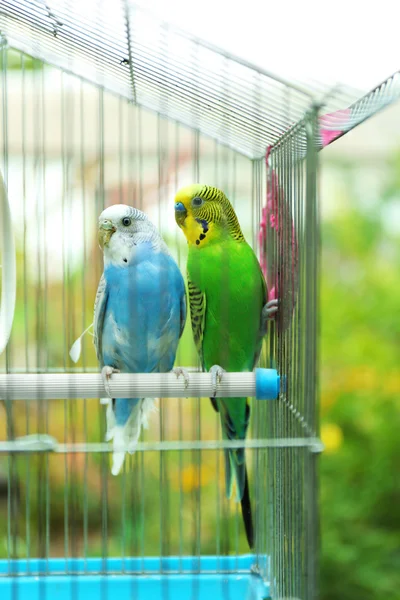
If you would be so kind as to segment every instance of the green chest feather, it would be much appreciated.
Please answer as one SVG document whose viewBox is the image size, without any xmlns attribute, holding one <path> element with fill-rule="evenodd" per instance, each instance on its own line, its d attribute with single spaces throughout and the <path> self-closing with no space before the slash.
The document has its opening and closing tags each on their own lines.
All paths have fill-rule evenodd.
<svg viewBox="0 0 400 600">
<path fill-rule="evenodd" d="M 245 241 L 239 242 L 233 240 L 218 244 L 211 244 L 201 249 L 190 248 L 188 263 L 189 297 L 193 331 L 196 344 L 203 357 L 204 367 L 209 368 L 214 364 L 219 364 L 228 370 L 248 370 L 253 368 L 254 358 L 261 344 L 260 333 L 261 312 L 266 300 L 266 288 L 259 264 L 250 246 Z"/>
</svg>

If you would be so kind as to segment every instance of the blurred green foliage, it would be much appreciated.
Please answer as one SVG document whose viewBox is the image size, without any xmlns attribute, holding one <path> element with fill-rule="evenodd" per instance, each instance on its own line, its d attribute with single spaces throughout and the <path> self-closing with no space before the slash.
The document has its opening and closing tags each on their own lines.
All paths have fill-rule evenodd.
<svg viewBox="0 0 400 600">
<path fill-rule="evenodd" d="M 27 55 L 9 49 L 7 52 L 7 70 L 18 70 L 22 68 L 26 70 L 31 70 L 41 68 L 43 65 L 42 61 L 33 58 Z"/>
<path fill-rule="evenodd" d="M 323 224 L 323 240 L 321 302 L 321 369 L 322 436 L 328 447 L 321 459 L 321 508 L 322 570 L 321 574 L 322 600 L 361 600 L 395 599 L 400 597 L 400 452 L 399 448 L 400 402 L 400 284 L 400 219 L 397 211 L 398 227 L 392 226 L 389 208 L 395 203 L 400 204 L 400 154 L 393 158 L 382 196 L 374 205 L 367 208 L 355 189 L 350 189 L 348 201 L 334 218 Z"/>
</svg>

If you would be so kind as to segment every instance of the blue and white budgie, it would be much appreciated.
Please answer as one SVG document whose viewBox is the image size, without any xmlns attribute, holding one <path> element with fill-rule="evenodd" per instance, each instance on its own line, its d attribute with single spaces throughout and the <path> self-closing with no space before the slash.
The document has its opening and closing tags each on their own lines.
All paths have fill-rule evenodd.
<svg viewBox="0 0 400 600">
<path fill-rule="evenodd" d="M 94 311 L 94 341 L 106 391 L 111 399 L 109 381 L 113 372 L 132 373 L 153 373 L 172 371 L 179 340 L 186 322 L 186 295 L 183 279 L 178 267 L 158 231 L 143 212 L 126 205 L 113 205 L 102 212 L 99 218 L 99 242 L 104 254 L 104 270 L 97 292 Z M 110 401 L 107 408 L 107 441 L 113 439 L 114 446 L 112 472 L 116 476 L 123 465 L 125 453 L 124 447 L 133 453 L 143 425 L 147 427 L 147 416 L 154 406 L 154 400 L 143 398 L 117 398 Z M 183 375 L 187 385 L 189 376 L 184 369 L 178 368 L 173 370 L 178 375 Z"/>
</svg>

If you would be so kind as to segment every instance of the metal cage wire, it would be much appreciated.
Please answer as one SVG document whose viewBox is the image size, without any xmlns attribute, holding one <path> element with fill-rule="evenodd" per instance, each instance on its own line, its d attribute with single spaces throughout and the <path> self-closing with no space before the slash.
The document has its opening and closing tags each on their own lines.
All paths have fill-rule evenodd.
<svg viewBox="0 0 400 600">
<path fill-rule="evenodd" d="M 399 97 L 400 89 L 398 74 L 390 78 L 360 102 L 362 91 L 338 84 L 333 86 L 310 81 L 304 82 L 289 81 L 191 36 L 167 23 L 162 22 L 147 11 L 127 0 L 110 4 L 94 0 L 83 3 L 73 0 L 53 0 L 47 3 L 40 0 L 4 0 L 0 13 L 0 29 L 10 45 L 57 67 L 113 92 L 139 105 L 201 132 L 251 158 L 258 158 L 264 153 L 266 146 L 274 144 L 290 126 L 300 121 L 312 103 L 323 106 L 327 115 L 323 125 L 327 131 L 342 130 L 347 131 Z"/>
<path fill-rule="evenodd" d="M 59 132 L 48 135 L 46 114 L 54 102 L 50 90 L 55 78 L 46 78 L 45 65 L 34 62 L 28 71 L 25 56 L 20 54 L 21 70 L 6 72 L 7 84 L 4 95 L 12 97 L 15 78 L 24 103 L 3 102 L 3 125 L 7 121 L 7 133 L 3 156 L 10 197 L 23 199 L 17 313 L 22 315 L 22 325 L 14 332 L 3 362 L 4 373 L 54 373 L 80 370 L 69 361 L 68 350 L 74 338 L 89 322 L 96 283 L 102 269 L 93 237 L 96 216 L 113 197 L 153 211 L 166 239 L 171 229 L 164 221 L 171 189 L 181 185 L 177 157 L 183 154 L 189 168 L 185 178 L 212 180 L 226 190 L 241 218 L 248 236 L 256 242 L 258 222 L 264 200 L 265 166 L 259 161 L 251 161 L 214 142 L 134 106 L 81 82 L 72 93 L 68 74 L 59 76 Z M 94 556 L 102 557 L 100 572 L 159 573 L 176 569 L 182 573 L 205 572 L 204 553 L 218 557 L 214 572 L 239 572 L 247 567 L 240 555 L 246 551 L 238 507 L 224 497 L 219 424 L 205 400 L 161 399 L 158 430 L 154 418 L 144 443 L 130 459 L 118 481 L 109 474 L 108 455 L 112 448 L 104 442 L 103 410 L 92 400 L 42 400 L 39 387 L 36 401 L 6 401 L 9 445 L 2 448 L 8 455 L 8 495 L 7 566 L 3 573 L 35 574 L 92 573 Z M 305 305 L 316 311 L 309 283 L 315 280 L 314 266 L 308 262 L 316 249 L 310 246 L 311 254 L 300 254 L 302 285 L 292 329 L 279 339 L 271 332 L 271 347 L 268 354 L 287 378 L 287 392 L 280 397 L 280 408 L 253 402 L 253 433 L 246 452 L 250 463 L 257 538 L 253 566 L 266 581 L 275 580 L 275 596 L 289 593 L 304 598 L 313 587 L 312 576 L 299 561 L 314 555 L 312 544 L 314 514 L 306 500 L 314 467 L 314 453 L 319 451 L 316 424 L 301 398 L 308 397 L 312 407 L 314 395 L 313 382 L 299 358 L 315 344 L 315 329 L 299 320 Z M 294 182 L 289 196 L 298 234 L 309 238 L 317 218 L 308 214 L 315 203 L 315 189 L 306 189 L 306 176 L 296 154 L 315 118 L 313 114 L 290 135 L 290 148 L 284 144 L 273 152 L 274 165 L 286 190 Z M 60 209 L 58 199 L 49 197 L 47 179 L 51 161 L 60 162 Z M 97 370 L 90 337 L 83 342 L 81 371 Z M 106 123 L 115 110 L 121 127 L 116 138 L 108 145 Z M 154 155 L 143 152 L 140 131 L 153 132 Z M 143 162 L 149 160 L 150 179 L 158 175 L 157 192 L 149 192 Z M 136 126 L 136 139 L 126 139 L 121 114 Z M 85 241 L 74 257 L 76 237 L 69 234 L 72 222 Z M 22 179 L 16 179 L 20 169 L 16 123 L 21 125 Z M 288 521 L 288 510 L 303 513 L 303 523 Z M 54 227 L 62 247 L 50 252 Z M 93 96 L 97 97 L 94 125 L 90 122 Z M 315 357 L 307 355 L 307 369 L 314 373 Z M 179 557 L 178 562 L 170 565 L 161 560 L 171 555 Z M 91 179 L 86 172 L 95 160 L 97 173 Z M 34 433 L 50 436 L 35 440 L 23 437 Z M 148 500 L 154 485 L 158 490 L 156 502 Z M 313 140 L 309 133 L 310 160 L 314 161 Z M 108 558 L 119 555 L 122 562 L 109 565 Z M 296 489 L 288 494 L 292 477 L 297 477 Z M 69 559 L 83 556 L 84 568 Z M 3 48 L 3 66 L 7 66 L 9 51 Z M 129 182 L 129 165 L 138 179 Z M 286 549 L 281 543 L 282 536 L 292 541 Z M 67 562 L 53 563 L 52 558 L 63 556 Z M 211 485 L 210 473 L 216 473 L 217 485 Z M 184 253 L 183 244 L 178 242 L 175 253 Z M 149 566 L 147 556 L 161 557 Z M 188 364 L 196 364 L 192 347 Z M 239 198 L 251 197 L 251 208 Z M 185 364 L 181 349 L 176 362 Z M 173 163 L 172 183 L 166 179 Z M 297 552 L 297 562 L 285 560 Z M 310 528 L 306 545 L 303 528 Z M 58 154 L 53 141 L 57 135 L 59 139 Z M 12 558 L 26 558 L 16 566 Z M 234 562 L 223 561 L 233 553 Z M 206 532 L 215 526 L 212 537 Z M 191 593 L 197 588 L 193 578 Z M 31 190 L 34 194 L 29 213 Z M 299 344 L 304 335 L 304 350 Z"/>
<path fill-rule="evenodd" d="M 120 592 L 121 597 L 203 597 L 210 592 L 225 598 L 315 598 L 317 553 L 316 462 L 320 450 L 317 399 L 318 261 L 317 150 L 399 96 L 398 74 L 361 100 L 356 91 L 287 82 L 178 31 L 127 2 L 114 3 L 112 20 L 100 2 L 88 16 L 81 13 L 78 4 L 4 1 L 0 11 L 1 55 L 1 165 L 11 204 L 17 251 L 17 302 L 12 337 L 0 361 L 1 374 L 84 374 L 98 372 L 91 336 L 83 337 L 80 366 L 73 365 L 68 353 L 74 339 L 91 323 L 94 294 L 103 267 L 94 236 L 98 214 L 111 203 L 128 203 L 146 211 L 184 269 L 186 247 L 175 225 L 171 202 L 175 191 L 187 182 L 204 181 L 223 189 L 233 204 L 246 238 L 260 254 L 258 233 L 266 196 L 265 148 L 272 145 L 268 169 L 276 178 L 279 220 L 285 209 L 291 216 L 298 246 L 296 287 L 286 277 L 280 306 L 295 305 L 285 326 L 279 318 L 270 325 L 260 364 L 276 368 L 286 381 L 276 401 L 252 400 L 251 431 L 246 442 L 256 534 L 254 555 L 248 555 L 238 505 L 225 497 L 223 455 L 219 421 L 206 398 L 163 398 L 134 455 L 126 458 L 123 474 L 112 478 L 109 467 L 110 445 L 104 442 L 104 410 L 95 399 L 51 399 L 38 379 L 30 400 L 12 400 L 4 378 L 0 465 L 4 483 L 2 500 L 0 582 L 6 599 L 31 593 L 41 600 L 57 586 L 63 600 L 75 599 L 77 592 L 104 598 Z M 282 238 L 269 238 L 268 255 L 281 273 L 286 269 L 290 234 L 286 228 Z M 178 349 L 176 365 L 199 365 L 188 324 Z M 320 118 L 319 107 L 324 100 L 324 111 L 347 110 Z M 324 143 L 322 129 L 333 133 Z"/>
</svg>

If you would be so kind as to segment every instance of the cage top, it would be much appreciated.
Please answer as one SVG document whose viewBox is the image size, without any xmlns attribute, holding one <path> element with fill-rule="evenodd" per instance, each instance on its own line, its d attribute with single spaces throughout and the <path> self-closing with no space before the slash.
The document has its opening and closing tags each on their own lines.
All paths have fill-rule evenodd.
<svg viewBox="0 0 400 600">
<path fill-rule="evenodd" d="M 360 92 L 344 86 L 331 87 L 315 83 L 301 84 L 281 78 L 189 35 L 161 21 L 128 0 L 102 1 L 90 0 L 2 0 L 0 10 L 0 32 L 7 45 L 91 82 L 144 107 L 199 131 L 251 158 L 261 157 L 267 146 L 275 144 L 286 130 L 302 118 L 307 110 L 315 103 L 323 104 L 325 112 L 330 113 L 349 107 L 360 99 Z M 337 114 L 333 120 L 325 120 L 325 128 L 340 129 Z M 364 109 L 363 118 L 352 119 L 352 126 L 367 116 Z M 350 122 L 346 115 L 347 130 Z"/>
</svg>

